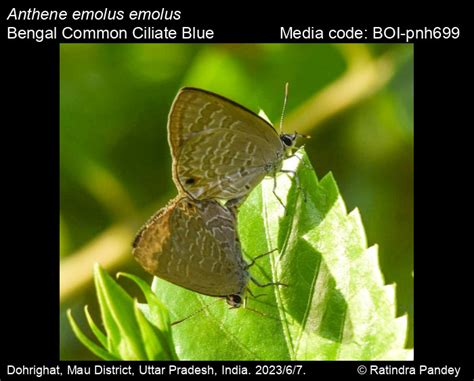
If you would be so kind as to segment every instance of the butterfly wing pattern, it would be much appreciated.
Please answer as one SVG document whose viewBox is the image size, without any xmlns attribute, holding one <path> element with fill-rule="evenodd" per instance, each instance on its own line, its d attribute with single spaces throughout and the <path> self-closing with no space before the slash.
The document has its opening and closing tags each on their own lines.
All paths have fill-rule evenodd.
<svg viewBox="0 0 474 381">
<path fill-rule="evenodd" d="M 154 275 L 180 286 L 207 295 L 225 297 L 229 295 L 243 293 L 249 280 L 249 276 L 241 252 L 240 244 L 235 228 L 236 224 L 234 213 L 213 200 L 196 201 L 184 196 L 178 196 L 149 220 L 138 234 L 134 244 L 133 254 L 137 260 L 146 270 Z"/>
<path fill-rule="evenodd" d="M 285 153 L 285 148 L 276 131 L 269 123 L 251 111 L 226 98 L 204 90 L 192 88 L 183 88 L 178 93 L 173 103 L 168 121 L 168 136 L 173 158 L 173 179 L 177 187 L 194 199 L 215 199 L 230 200 L 245 197 L 267 174 L 276 172 L 280 169 Z"/>
</svg>

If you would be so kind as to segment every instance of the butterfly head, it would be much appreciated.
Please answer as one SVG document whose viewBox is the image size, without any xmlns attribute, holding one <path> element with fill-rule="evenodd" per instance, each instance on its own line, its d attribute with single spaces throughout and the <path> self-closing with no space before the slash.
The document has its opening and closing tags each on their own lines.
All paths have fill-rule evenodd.
<svg viewBox="0 0 474 381">
<path fill-rule="evenodd" d="M 296 142 L 297 137 L 310 138 L 310 136 L 308 135 L 301 134 L 294 132 L 296 133 L 290 134 L 284 133 L 280 134 L 280 139 L 286 149 L 290 149 L 294 147 Z"/>
<path fill-rule="evenodd" d="M 227 305 L 228 303 L 231 307 L 232 308 L 238 308 L 242 306 L 242 296 L 238 294 L 231 294 L 233 295 L 229 295 L 226 297 Z"/>
</svg>

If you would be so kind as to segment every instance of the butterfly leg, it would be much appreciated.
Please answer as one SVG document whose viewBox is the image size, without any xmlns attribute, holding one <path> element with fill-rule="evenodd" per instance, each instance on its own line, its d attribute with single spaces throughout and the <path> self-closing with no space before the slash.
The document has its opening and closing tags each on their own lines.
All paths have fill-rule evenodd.
<svg viewBox="0 0 474 381">
<path fill-rule="evenodd" d="M 259 298 L 259 297 L 267 295 L 268 294 L 259 294 L 255 295 L 250 289 L 251 288 L 247 288 L 247 292 L 255 299 Z"/>
<path fill-rule="evenodd" d="M 279 282 L 271 282 L 263 284 L 259 283 L 256 279 L 251 276 L 250 278 L 253 283 L 259 287 L 277 286 L 283 286 L 287 287 L 289 285 Z"/>
<path fill-rule="evenodd" d="M 272 192 L 284 209 L 286 210 L 286 207 L 281 199 L 276 192 L 277 183 L 276 174 L 273 175 L 274 183 Z"/>
<path fill-rule="evenodd" d="M 267 295 L 267 294 L 264 293 L 255 295 L 250 289 L 251 288 L 247 288 L 247 292 L 255 299 L 259 298 L 259 297 Z"/>
<path fill-rule="evenodd" d="M 246 306 L 247 298 L 245 298 L 244 307 L 245 309 L 256 313 L 262 316 L 270 318 L 277 321 L 281 321 L 281 319 L 275 317 L 264 313 Z M 267 294 L 259 294 L 255 295 L 251 292 L 249 288 L 247 288 L 247 290 L 251 296 L 255 299 L 256 299 L 262 296 L 269 295 Z"/>
<path fill-rule="evenodd" d="M 251 262 L 250 263 L 246 265 L 245 269 L 247 269 L 251 267 L 251 266 L 255 264 L 256 260 L 263 257 L 276 251 L 278 251 L 278 248 L 276 248 L 272 250 L 263 254 L 257 256 L 253 258 Z"/>
<path fill-rule="evenodd" d="M 305 189 L 302 187 L 301 186 L 299 177 L 296 171 L 290 170 L 286 170 L 282 169 L 280 172 L 288 174 L 292 174 L 297 186 L 297 189 L 302 192 L 304 201 L 305 202 L 307 201 L 307 197 Z"/>
</svg>

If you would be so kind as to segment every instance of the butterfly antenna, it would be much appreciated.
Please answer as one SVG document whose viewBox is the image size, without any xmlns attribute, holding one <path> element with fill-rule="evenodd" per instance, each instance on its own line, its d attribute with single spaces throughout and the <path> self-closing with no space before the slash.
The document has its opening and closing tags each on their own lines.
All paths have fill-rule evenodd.
<svg viewBox="0 0 474 381">
<path fill-rule="evenodd" d="M 172 326 L 176 325 L 183 322 L 188 319 L 198 314 L 209 307 L 210 306 L 222 300 L 218 299 L 214 300 L 214 301 L 204 305 L 204 306 L 195 311 L 186 317 L 182 319 L 172 322 L 171 325 Z"/>
<path fill-rule="evenodd" d="M 286 107 L 288 95 L 289 84 L 290 83 L 286 82 L 285 87 L 285 92 L 283 106 L 280 121 L 280 135 L 282 132 L 284 115 Z"/>
</svg>

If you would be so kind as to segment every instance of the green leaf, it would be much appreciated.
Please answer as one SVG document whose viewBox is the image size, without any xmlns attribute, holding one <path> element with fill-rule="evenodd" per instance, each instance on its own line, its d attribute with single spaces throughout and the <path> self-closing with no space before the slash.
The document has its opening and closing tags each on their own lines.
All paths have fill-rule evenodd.
<svg viewBox="0 0 474 381">
<path fill-rule="evenodd" d="M 165 340 L 164 335 L 148 322 L 147 318 L 144 315 L 137 301 L 135 301 L 134 306 L 134 315 L 138 323 L 143 344 L 146 354 L 146 360 L 168 360 L 172 358 L 167 350 L 167 345 L 163 345 Z"/>
<path fill-rule="evenodd" d="M 406 359 L 412 357 L 412 351 L 404 349 L 406 333 L 406 316 L 395 318 L 395 286 L 385 286 L 379 266 L 376 246 L 368 248 L 362 223 L 357 209 L 348 214 L 332 174 L 318 180 L 303 149 L 284 163 L 284 170 L 297 171 L 300 187 L 290 178 L 291 174 L 281 173 L 277 175 L 277 193 L 286 205 L 286 210 L 272 193 L 274 178 L 266 178 L 250 195 L 238 212 L 238 226 L 244 254 L 250 263 L 251 258 L 278 248 L 279 250 L 261 258 L 250 268 L 251 275 L 260 283 L 274 282 L 278 281 L 288 285 L 259 288 L 250 281 L 249 287 L 256 298 L 248 295 L 246 307 L 230 310 L 223 299 L 204 296 L 155 278 L 152 288 L 169 309 L 173 320 L 189 318 L 174 326 L 173 335 L 179 358 L 190 360 L 263 360 Z"/>
<path fill-rule="evenodd" d="M 92 331 L 102 346 L 96 344 L 85 336 L 73 319 L 69 311 L 68 316 L 73 330 L 80 341 L 97 356 L 107 360 L 176 360 L 177 358 L 172 340 L 168 313 L 164 307 L 145 282 L 131 275 L 122 274 L 136 282 L 146 295 L 148 303 L 145 307 L 141 306 L 118 285 L 100 266 L 96 265 L 94 269 L 94 277 L 101 315 L 106 334 L 99 329 L 89 314 L 86 307 L 85 312 L 88 323 Z"/>
<path fill-rule="evenodd" d="M 121 359 L 133 360 L 146 359 L 146 353 L 141 338 L 139 326 L 134 316 L 134 306 L 133 299 L 103 270 L 96 264 L 94 271 L 94 277 L 97 295 L 101 309 L 101 317 L 107 334 L 108 342 L 108 350 Z"/>
<path fill-rule="evenodd" d="M 155 327 L 154 333 L 160 343 L 160 347 L 164 352 L 161 357 L 167 359 L 178 360 L 178 358 L 174 348 L 171 330 L 169 314 L 166 308 L 152 291 L 149 285 L 143 280 L 133 275 L 125 273 L 120 273 L 117 275 L 125 277 L 133 281 L 138 285 L 145 296 L 148 304 L 137 304 L 137 306 L 146 319 Z M 142 335 L 145 341 L 148 337 Z"/>
<path fill-rule="evenodd" d="M 91 316 L 88 309 L 88 308 L 87 304 L 84 308 L 84 310 L 88 324 L 91 330 L 99 341 L 101 345 L 105 348 L 107 347 L 107 338 L 105 334 L 98 328 Z"/>
<path fill-rule="evenodd" d="M 95 343 L 86 336 L 79 327 L 72 316 L 71 310 L 67 310 L 67 316 L 74 333 L 81 343 L 97 356 L 105 360 L 119 360 L 118 358 L 113 356 L 106 350 L 102 348 Z"/>
</svg>

